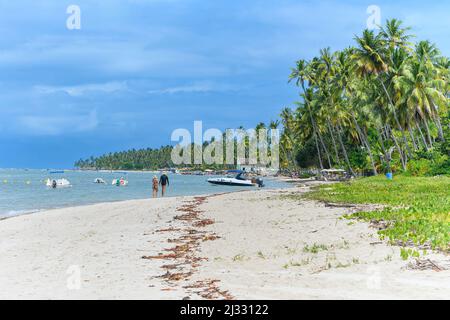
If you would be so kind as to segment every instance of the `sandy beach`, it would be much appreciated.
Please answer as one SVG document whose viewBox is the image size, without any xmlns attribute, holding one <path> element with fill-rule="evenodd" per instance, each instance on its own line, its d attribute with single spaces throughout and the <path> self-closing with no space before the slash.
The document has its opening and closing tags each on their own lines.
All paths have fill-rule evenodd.
<svg viewBox="0 0 450 320">
<path fill-rule="evenodd" d="M 376 230 L 365 223 L 341 219 L 342 215 L 356 208 L 330 207 L 318 202 L 292 200 L 287 197 L 290 193 L 307 192 L 307 188 L 294 187 L 284 190 L 259 190 L 200 197 L 183 197 L 119 202 L 53 210 L 7 219 L 0 222 L 0 299 L 367 299 L 448 299 L 450 295 L 450 258 L 441 254 L 431 253 L 425 258 L 447 270 L 438 272 L 433 270 L 411 270 L 410 262 L 401 260 L 398 247 L 389 246 L 377 236 Z"/>
</svg>

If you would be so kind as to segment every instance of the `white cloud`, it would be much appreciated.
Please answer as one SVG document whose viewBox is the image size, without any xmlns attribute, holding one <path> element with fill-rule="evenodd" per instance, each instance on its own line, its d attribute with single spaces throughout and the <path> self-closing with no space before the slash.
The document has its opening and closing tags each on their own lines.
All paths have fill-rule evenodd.
<svg viewBox="0 0 450 320">
<path fill-rule="evenodd" d="M 111 93 L 120 91 L 124 91 L 128 90 L 126 82 L 109 82 L 105 83 L 93 84 L 89 84 L 74 86 L 34 86 L 35 91 L 41 94 L 52 94 L 62 92 L 74 97 L 81 96 L 87 93 L 92 92 L 96 92 Z"/>
<path fill-rule="evenodd" d="M 73 115 L 51 116 L 24 116 L 19 118 L 19 123 L 25 131 L 24 134 L 45 135 L 57 135 L 71 133 L 85 132 L 94 130 L 98 125 L 97 113 L 95 110 L 86 115 Z"/>
<path fill-rule="evenodd" d="M 198 82 L 187 85 L 170 87 L 148 91 L 149 94 L 167 94 L 190 93 L 197 93 L 218 92 L 222 92 L 234 90 L 232 86 L 221 84 L 216 84 L 212 82 Z"/>
<path fill-rule="evenodd" d="M 15 66 L 22 68 L 60 72 L 64 70 L 65 74 L 60 75 L 66 77 L 73 77 L 83 72 L 102 75 L 106 77 L 118 77 L 136 75 L 140 76 L 145 75 L 155 77 L 168 75 L 180 76 L 229 75 L 229 67 L 216 63 L 215 58 L 206 53 L 196 50 L 181 48 L 171 44 L 162 47 L 158 42 L 163 41 L 158 34 L 151 39 L 140 34 L 137 36 L 130 35 L 129 39 L 119 39 L 103 36 L 88 36 L 74 39 L 60 36 L 37 36 L 28 41 L 13 45 L 0 51 L 0 67 L 11 68 Z M 167 37 L 176 41 L 180 35 L 175 31 L 162 31 L 173 35 Z"/>
</svg>

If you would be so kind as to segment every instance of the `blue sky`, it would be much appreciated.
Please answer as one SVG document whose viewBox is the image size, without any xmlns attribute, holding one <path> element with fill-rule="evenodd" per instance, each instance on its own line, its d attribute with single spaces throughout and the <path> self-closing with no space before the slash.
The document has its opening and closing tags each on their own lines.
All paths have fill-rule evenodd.
<svg viewBox="0 0 450 320">
<path fill-rule="evenodd" d="M 354 34 L 359 34 L 366 25 L 368 5 L 377 4 L 381 9 L 382 19 L 397 17 L 411 25 L 418 39 L 429 39 L 438 44 L 444 55 L 450 55 L 450 44 L 448 37 L 450 4 L 419 1 L 377 1 L 223 0 L 116 0 L 100 1 L 0 0 L 0 167 L 71 167 L 78 158 L 131 148 L 156 147 L 170 143 L 171 132 L 178 127 L 192 129 L 194 120 L 202 120 L 206 128 L 235 128 L 240 126 L 251 127 L 260 121 L 267 122 L 276 118 L 281 108 L 292 105 L 297 98 L 296 88 L 286 83 L 290 69 L 299 58 L 310 58 L 322 48 L 329 46 L 334 50 L 341 49 L 353 43 Z M 81 30 L 68 30 L 66 9 L 71 3 L 81 7 Z"/>
</svg>

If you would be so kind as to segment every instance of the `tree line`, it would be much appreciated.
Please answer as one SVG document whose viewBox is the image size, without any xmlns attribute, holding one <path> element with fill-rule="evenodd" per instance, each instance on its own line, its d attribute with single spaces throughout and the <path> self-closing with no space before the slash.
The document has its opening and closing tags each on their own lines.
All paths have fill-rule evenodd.
<svg viewBox="0 0 450 320">
<path fill-rule="evenodd" d="M 266 124 L 260 122 L 255 129 L 281 129 L 280 147 L 281 169 L 296 173 L 304 168 L 343 168 L 353 175 L 364 172 L 375 175 L 395 171 L 410 172 L 414 174 L 450 174 L 450 127 L 449 118 L 450 60 L 441 54 L 437 46 L 429 41 L 412 42 L 414 37 L 401 21 L 392 19 L 377 31 L 366 30 L 354 39 L 354 45 L 340 51 L 332 52 L 330 48 L 320 49 L 320 54 L 310 60 L 298 60 L 289 77 L 289 82 L 294 83 L 299 92 L 299 99 L 294 108 L 283 108 L 279 119 Z M 154 170 L 159 168 L 176 167 L 171 160 L 172 146 L 164 146 L 158 149 L 145 149 L 111 153 L 95 158 L 80 160 L 75 163 L 75 167 L 95 169 Z M 201 164 L 186 166 L 198 169 L 227 169 L 234 166 Z M 212 141 L 203 143 L 204 148 Z"/>
<path fill-rule="evenodd" d="M 404 27 L 401 21 L 392 18 L 378 31 L 364 30 L 361 36 L 355 36 L 355 45 L 334 53 L 328 48 L 322 49 L 319 55 L 308 61 L 299 59 L 289 78 L 299 89 L 301 98 L 294 108 L 282 109 L 281 120 L 283 127 L 282 144 L 284 166 L 294 171 L 300 167 L 316 166 L 322 168 L 343 167 L 353 174 L 363 171 L 369 171 L 373 174 L 395 171 L 449 173 L 449 88 L 450 60 L 442 55 L 436 45 L 428 41 L 411 42 L 410 28 Z"/>
<path fill-rule="evenodd" d="M 194 170 L 203 170 L 207 169 L 220 170 L 234 169 L 239 162 L 250 158 L 250 144 L 253 142 L 257 146 L 260 140 L 246 133 L 245 129 L 242 126 L 238 129 L 244 134 L 240 135 L 227 136 L 224 132 L 220 141 L 214 138 L 199 145 L 192 143 L 187 147 L 183 147 L 179 149 L 169 145 L 154 149 L 150 148 L 137 150 L 133 149 L 121 152 L 110 153 L 96 157 L 91 156 L 89 159 L 81 159 L 74 163 L 75 167 L 82 169 L 101 170 L 155 170 L 165 168 L 178 168 L 182 167 Z M 265 124 L 261 123 L 255 127 L 256 132 L 262 129 L 266 129 L 263 133 L 267 134 L 266 141 L 267 156 L 272 155 L 270 150 L 272 142 L 270 130 L 268 131 Z M 200 164 L 196 164 L 195 153 L 200 150 L 203 153 L 199 156 L 206 154 L 210 155 L 218 162 L 209 164 L 204 161 Z M 180 164 L 175 164 L 172 157 L 173 153 L 178 155 L 185 160 Z M 258 149 L 256 155 L 256 161 L 261 162 L 260 150 Z M 233 147 L 232 151 L 227 150 L 227 142 L 230 142 Z M 278 127 L 278 122 L 274 122 L 269 126 L 274 129 Z M 228 152 L 232 153 L 231 157 L 232 163 L 227 163 L 230 157 Z M 186 158 L 182 156 L 188 151 Z M 243 148 L 243 154 L 238 154 Z M 218 150 L 222 150 L 220 154 Z"/>
</svg>

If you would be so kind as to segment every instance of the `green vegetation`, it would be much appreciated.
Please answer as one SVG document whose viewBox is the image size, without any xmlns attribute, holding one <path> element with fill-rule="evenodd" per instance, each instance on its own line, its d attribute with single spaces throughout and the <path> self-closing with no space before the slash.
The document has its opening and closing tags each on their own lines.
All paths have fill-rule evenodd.
<svg viewBox="0 0 450 320">
<path fill-rule="evenodd" d="M 273 121 L 269 124 L 259 123 L 255 129 L 282 129 L 280 144 L 281 169 L 302 174 L 302 168 L 344 168 L 351 174 L 363 173 L 375 175 L 388 172 L 407 172 L 417 176 L 450 174 L 450 121 L 449 110 L 450 78 L 450 59 L 441 55 L 437 46 L 429 41 L 410 42 L 413 37 L 409 28 L 403 26 L 401 21 L 392 18 L 379 32 L 366 30 L 354 39 L 354 45 L 333 53 L 330 48 L 322 49 L 319 55 L 308 61 L 298 60 L 289 77 L 289 81 L 296 84 L 301 99 L 295 103 L 295 108 L 286 108 L 281 111 L 280 120 Z M 175 167 L 170 159 L 172 147 L 166 146 L 159 149 L 130 150 L 78 161 L 75 167 L 94 169 L 155 169 L 163 167 Z M 190 167 L 200 169 L 228 169 L 232 167 L 202 165 Z"/>
<path fill-rule="evenodd" d="M 299 59 L 289 78 L 299 87 L 301 100 L 297 102 L 295 109 L 285 108 L 280 115 L 283 131 L 281 139 L 282 166 L 293 173 L 302 168 L 316 167 L 325 168 L 337 167 L 344 168 L 350 173 L 370 173 L 374 175 L 385 172 L 410 171 L 414 175 L 450 174 L 450 138 L 449 117 L 450 59 L 442 56 L 436 46 L 429 41 L 409 42 L 413 37 L 398 19 L 387 20 L 386 25 L 378 32 L 366 30 L 359 36 L 355 37 L 355 45 L 342 51 L 333 52 L 328 48 L 321 50 L 320 55 L 308 61 Z"/>
<path fill-rule="evenodd" d="M 327 251 L 328 249 L 328 247 L 326 245 L 322 244 L 318 244 L 314 243 L 313 246 L 306 245 L 303 249 L 303 252 L 307 253 L 311 253 L 316 254 L 320 252 L 321 251 Z"/>
<path fill-rule="evenodd" d="M 352 182 L 321 186 L 315 189 L 312 193 L 305 195 L 307 198 L 336 203 L 361 204 L 378 204 L 385 205 L 384 209 L 368 212 L 360 212 L 345 217 L 359 219 L 385 225 L 379 232 L 382 238 L 388 238 L 391 243 L 406 246 L 423 246 L 450 253 L 450 177 L 411 177 L 403 175 L 395 177 L 394 181 L 389 181 L 382 177 L 374 177 L 356 180 Z M 418 254 L 414 250 L 406 249 L 402 251 L 402 257 Z"/>
<path fill-rule="evenodd" d="M 237 254 L 239 255 L 234 256 L 232 260 L 234 261 L 232 262 L 241 262 L 248 259 L 245 255 L 241 254 Z"/>
<path fill-rule="evenodd" d="M 203 170 L 207 169 L 220 170 L 227 170 L 236 168 L 238 156 L 237 152 L 238 148 L 238 141 L 243 144 L 245 155 L 248 159 L 250 151 L 250 138 L 248 135 L 239 140 L 237 136 L 228 137 L 224 132 L 222 143 L 223 150 L 222 154 L 223 158 L 220 164 L 207 164 L 204 162 L 200 164 L 195 164 L 194 157 L 194 151 L 202 150 L 208 154 L 207 148 L 212 149 L 220 147 L 219 141 L 215 141 L 213 137 L 210 141 L 204 141 L 201 146 L 193 143 L 190 146 L 191 159 L 190 164 L 185 164 L 177 165 L 172 162 L 172 152 L 175 151 L 178 155 L 181 150 L 174 150 L 173 146 L 164 146 L 157 149 L 133 149 L 126 151 L 111 153 L 95 157 L 92 156 L 87 159 L 81 159 L 75 162 L 74 166 L 81 169 L 129 170 L 156 170 L 162 168 L 188 168 L 192 170 Z M 263 123 L 259 123 L 255 128 L 256 131 L 266 128 L 268 145 L 268 157 L 271 153 L 271 140 L 270 135 L 267 129 L 276 129 L 279 124 L 277 121 L 272 121 L 268 127 Z M 227 143 L 234 144 L 231 158 L 234 162 L 231 164 L 226 164 L 229 157 L 227 147 Z M 215 151 L 213 151 L 211 156 L 215 156 Z M 238 130 L 245 130 L 242 126 Z M 257 158 L 259 159 L 259 152 L 257 152 Z M 182 153 L 184 154 L 186 148 Z"/>
<path fill-rule="evenodd" d="M 136 150 L 134 149 L 122 152 L 110 153 L 96 158 L 91 156 L 89 159 L 81 159 L 75 163 L 75 167 L 82 169 L 96 169 L 119 170 L 142 170 L 146 169 L 151 170 L 155 170 L 159 168 L 170 167 L 172 166 L 171 158 L 172 146 L 165 146 L 158 149 L 144 149 Z"/>
<path fill-rule="evenodd" d="M 266 259 L 266 257 L 263 253 L 262 251 L 258 251 L 257 254 L 258 257 L 262 259 Z"/>
<path fill-rule="evenodd" d="M 234 169 L 236 166 L 218 165 L 208 165 L 204 164 L 198 165 L 176 165 L 172 162 L 171 155 L 173 148 L 172 146 L 165 146 L 158 149 L 142 149 L 136 150 L 134 149 L 126 151 L 106 154 L 98 157 L 91 157 L 88 159 L 81 159 L 75 163 L 75 167 L 82 169 L 94 169 L 117 170 L 156 170 L 162 168 L 168 168 L 185 167 L 194 170 L 214 169 L 219 170 Z M 208 146 L 209 143 L 205 143 L 204 147 Z"/>
</svg>

